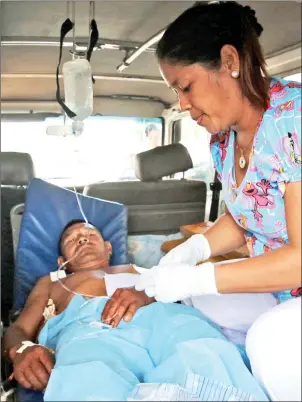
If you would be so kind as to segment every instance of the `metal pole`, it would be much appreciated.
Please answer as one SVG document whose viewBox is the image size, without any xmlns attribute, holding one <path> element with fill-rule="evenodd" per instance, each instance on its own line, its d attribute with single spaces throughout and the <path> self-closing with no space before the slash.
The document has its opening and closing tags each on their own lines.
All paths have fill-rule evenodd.
<svg viewBox="0 0 302 402">
<path fill-rule="evenodd" d="M 137 49 L 129 56 L 124 59 L 122 64 L 117 67 L 117 72 L 121 72 L 126 68 L 142 53 L 148 48 L 159 41 L 162 37 L 166 29 L 167 28 L 165 28 L 150 38 Z"/>
<path fill-rule="evenodd" d="M 73 0 L 72 5 L 72 21 L 74 25 L 73 30 L 73 47 L 72 49 L 73 53 L 73 57 L 74 57 L 76 50 L 76 34 L 75 29 L 76 31 L 75 16 L 75 12 L 76 14 L 75 7 L 75 3 Z"/>
</svg>

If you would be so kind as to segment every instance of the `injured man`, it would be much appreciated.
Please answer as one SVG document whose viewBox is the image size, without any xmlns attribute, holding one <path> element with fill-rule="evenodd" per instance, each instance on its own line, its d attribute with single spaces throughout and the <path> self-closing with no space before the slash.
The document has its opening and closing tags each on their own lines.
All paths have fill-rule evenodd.
<svg viewBox="0 0 302 402">
<path fill-rule="evenodd" d="M 59 247 L 61 256 L 58 261 L 60 266 L 67 261 L 65 274 L 59 271 L 39 280 L 32 291 L 20 316 L 8 329 L 4 337 L 4 354 L 12 361 L 15 379 L 24 387 L 44 391 L 44 401 L 102 401 L 143 400 L 267 401 L 267 398 L 245 365 L 235 345 L 228 341 L 217 327 L 194 308 L 176 303 L 167 304 L 157 303 L 143 292 L 137 292 L 134 288 L 138 274 L 134 266 L 110 267 L 111 244 L 103 240 L 101 233 L 94 227 L 79 221 L 72 221 L 65 228 L 61 236 Z M 120 284 L 125 289 L 116 289 Z"/>
</svg>

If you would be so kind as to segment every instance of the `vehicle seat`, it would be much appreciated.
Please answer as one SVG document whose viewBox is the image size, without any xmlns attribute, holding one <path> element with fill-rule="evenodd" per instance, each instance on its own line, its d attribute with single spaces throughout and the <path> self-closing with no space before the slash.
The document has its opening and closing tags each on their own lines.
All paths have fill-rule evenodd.
<svg viewBox="0 0 302 402">
<path fill-rule="evenodd" d="M 13 246 L 14 258 L 16 262 L 17 246 L 18 248 L 20 229 L 21 229 L 21 225 L 24 209 L 24 203 L 14 206 L 11 210 L 10 214 L 12 233 Z"/>
<path fill-rule="evenodd" d="M 178 232 L 181 225 L 204 221 L 206 200 L 206 184 L 200 180 L 172 179 L 163 178 L 179 172 L 184 172 L 192 168 L 192 161 L 187 149 L 181 143 L 158 147 L 136 155 L 135 166 L 136 175 L 139 181 L 130 181 L 99 183 L 89 185 L 85 187 L 84 194 L 94 197 L 122 203 L 128 207 L 128 235 L 147 234 L 169 234 Z"/>
<path fill-rule="evenodd" d="M 9 318 L 9 312 L 12 306 L 13 300 L 14 266 L 14 254 L 13 241 L 10 217 L 11 209 L 16 205 L 24 202 L 28 184 L 35 175 L 33 162 L 31 157 L 28 153 L 8 152 L 1 152 L 1 290 L 2 294 L 1 313 L 2 320 L 5 326 L 8 325 Z"/>
</svg>

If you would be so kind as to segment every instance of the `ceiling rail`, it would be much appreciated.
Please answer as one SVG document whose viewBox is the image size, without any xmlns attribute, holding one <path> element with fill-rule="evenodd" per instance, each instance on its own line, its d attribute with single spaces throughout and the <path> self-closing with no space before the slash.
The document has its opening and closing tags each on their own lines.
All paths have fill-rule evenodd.
<svg viewBox="0 0 302 402">
<path fill-rule="evenodd" d="M 159 78 L 139 76 L 127 75 L 129 76 L 113 75 L 102 75 L 94 74 L 95 80 L 108 80 L 115 81 L 132 82 L 147 83 L 158 84 L 162 84 L 166 85 L 163 79 Z M 0 78 L 7 79 L 55 79 L 57 74 L 50 73 L 46 74 L 40 73 L 2 73 Z M 62 75 L 59 75 L 59 78 L 62 78 Z"/>
<path fill-rule="evenodd" d="M 19 47 L 29 46 L 38 47 L 60 47 L 60 42 L 59 38 L 53 37 L 43 37 L 39 38 L 35 37 L 14 37 L 2 36 L 1 41 L 1 46 L 10 47 L 16 46 Z M 99 38 L 96 46 L 94 49 L 95 51 L 100 50 L 113 50 L 129 52 L 138 50 L 143 44 L 139 42 L 117 40 L 113 40 L 106 38 Z M 87 39 L 83 38 L 77 38 L 75 45 L 77 51 L 85 51 L 87 48 Z M 67 39 L 63 42 L 63 46 L 67 48 L 73 48 L 73 41 Z M 145 52 L 154 53 L 155 49 L 151 47 L 148 47 L 144 49 Z"/>
</svg>

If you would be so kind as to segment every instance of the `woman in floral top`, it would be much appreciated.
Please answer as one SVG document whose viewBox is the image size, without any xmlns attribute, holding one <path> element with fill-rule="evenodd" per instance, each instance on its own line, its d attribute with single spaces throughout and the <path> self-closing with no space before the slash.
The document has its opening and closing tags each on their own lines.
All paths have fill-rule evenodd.
<svg viewBox="0 0 302 402">
<path fill-rule="evenodd" d="M 167 84 L 177 92 L 181 109 L 190 112 L 192 118 L 212 135 L 210 145 L 215 167 L 222 185 L 226 211 L 204 235 L 195 235 L 163 257 L 158 266 L 141 275 L 137 290 L 143 290 L 158 301 L 169 302 L 190 298 L 192 303 L 226 330 L 234 329 L 247 333 L 246 346 L 253 373 L 272 400 L 301 400 L 301 297 L 301 263 L 301 84 L 270 77 L 267 73 L 259 38 L 263 30 L 251 8 L 230 1 L 212 3 L 200 3 L 187 10 L 170 25 L 158 45 L 157 51 L 161 72 Z M 237 249 L 245 244 L 249 245 L 250 259 L 218 265 L 206 262 L 196 267 L 197 263 Z"/>
</svg>

